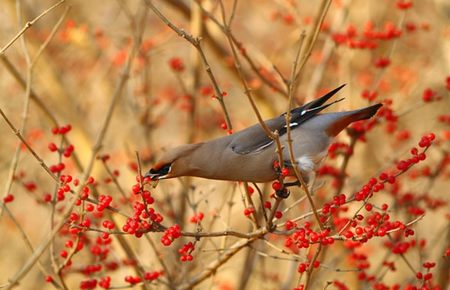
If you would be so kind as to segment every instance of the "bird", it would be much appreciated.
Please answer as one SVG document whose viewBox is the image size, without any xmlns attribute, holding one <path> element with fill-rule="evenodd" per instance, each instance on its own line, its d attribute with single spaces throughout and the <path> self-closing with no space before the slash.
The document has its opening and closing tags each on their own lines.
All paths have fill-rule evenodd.
<svg viewBox="0 0 450 290">
<path fill-rule="evenodd" d="M 261 125 L 258 123 L 247 128 L 229 135 L 203 142 L 183 145 L 167 150 L 150 170 L 144 175 L 154 181 L 185 176 L 199 177 L 208 179 L 260 183 L 270 182 L 279 179 L 280 172 L 273 163 L 278 160 L 277 147 L 273 139 L 268 136 Z M 324 104 L 346 84 L 344 84 L 331 91 L 319 98 L 291 110 L 291 116 L 289 125 L 296 165 L 306 182 L 309 181 L 328 152 L 328 148 L 335 136 L 353 122 L 371 118 L 383 104 L 379 103 L 356 110 L 326 113 L 319 113 L 334 103 L 344 100 L 340 99 L 328 104 Z M 272 131 L 277 131 L 282 148 L 283 163 L 294 177 L 290 156 L 288 150 L 288 140 L 285 113 L 277 117 L 264 121 L 267 127 Z"/>
</svg>

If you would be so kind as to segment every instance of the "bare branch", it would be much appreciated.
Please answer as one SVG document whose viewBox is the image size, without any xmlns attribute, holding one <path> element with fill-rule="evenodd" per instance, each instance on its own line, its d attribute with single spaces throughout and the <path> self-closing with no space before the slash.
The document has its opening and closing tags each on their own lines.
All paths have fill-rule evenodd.
<svg viewBox="0 0 450 290">
<path fill-rule="evenodd" d="M 0 56 L 4 56 L 3 55 L 8 48 L 18 39 L 31 27 L 38 21 L 43 17 L 66 1 L 62 0 L 50 7 L 44 11 L 42 13 L 32 20 L 27 22 L 23 28 L 3 47 L 0 50 Z"/>
</svg>

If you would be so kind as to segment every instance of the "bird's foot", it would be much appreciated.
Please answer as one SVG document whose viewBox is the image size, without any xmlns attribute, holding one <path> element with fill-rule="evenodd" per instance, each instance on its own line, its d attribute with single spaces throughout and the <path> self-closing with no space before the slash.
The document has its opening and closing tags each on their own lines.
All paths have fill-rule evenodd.
<svg viewBox="0 0 450 290">
<path fill-rule="evenodd" d="M 286 199 L 290 194 L 290 192 L 286 187 L 285 185 L 284 187 L 280 189 L 275 191 L 276 196 L 280 198 Z"/>
</svg>

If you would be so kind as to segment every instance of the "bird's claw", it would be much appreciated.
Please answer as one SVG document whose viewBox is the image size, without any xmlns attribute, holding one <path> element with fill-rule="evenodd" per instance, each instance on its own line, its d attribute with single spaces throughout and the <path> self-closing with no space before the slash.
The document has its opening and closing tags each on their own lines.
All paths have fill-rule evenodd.
<svg viewBox="0 0 450 290">
<path fill-rule="evenodd" d="M 284 188 L 275 191 L 275 193 L 277 197 L 285 199 L 289 197 L 290 193 L 290 192 L 286 187 L 282 187 Z"/>
</svg>

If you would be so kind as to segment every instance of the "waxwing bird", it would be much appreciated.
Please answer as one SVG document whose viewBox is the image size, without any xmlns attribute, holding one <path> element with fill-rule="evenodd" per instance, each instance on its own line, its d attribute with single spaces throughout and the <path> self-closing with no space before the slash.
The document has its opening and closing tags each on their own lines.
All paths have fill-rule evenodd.
<svg viewBox="0 0 450 290">
<path fill-rule="evenodd" d="M 167 151 L 155 165 L 146 175 L 153 180 L 165 179 L 183 176 L 192 176 L 220 180 L 255 182 L 268 182 L 277 179 L 280 173 L 274 167 L 274 161 L 278 159 L 275 142 L 268 137 L 260 124 L 256 124 L 233 134 L 201 143 L 183 145 Z M 308 174 L 313 173 L 326 155 L 328 148 L 334 137 L 351 123 L 357 121 L 371 118 L 382 105 L 377 104 L 357 110 L 318 114 L 324 109 L 340 100 L 328 104 L 324 103 L 340 90 L 344 84 L 323 96 L 291 111 L 290 129 L 291 127 L 292 146 L 298 167 L 307 180 Z M 264 122 L 271 131 L 278 131 L 283 149 L 284 166 L 292 167 L 289 155 L 287 141 L 287 128 L 284 114 Z"/>
</svg>

